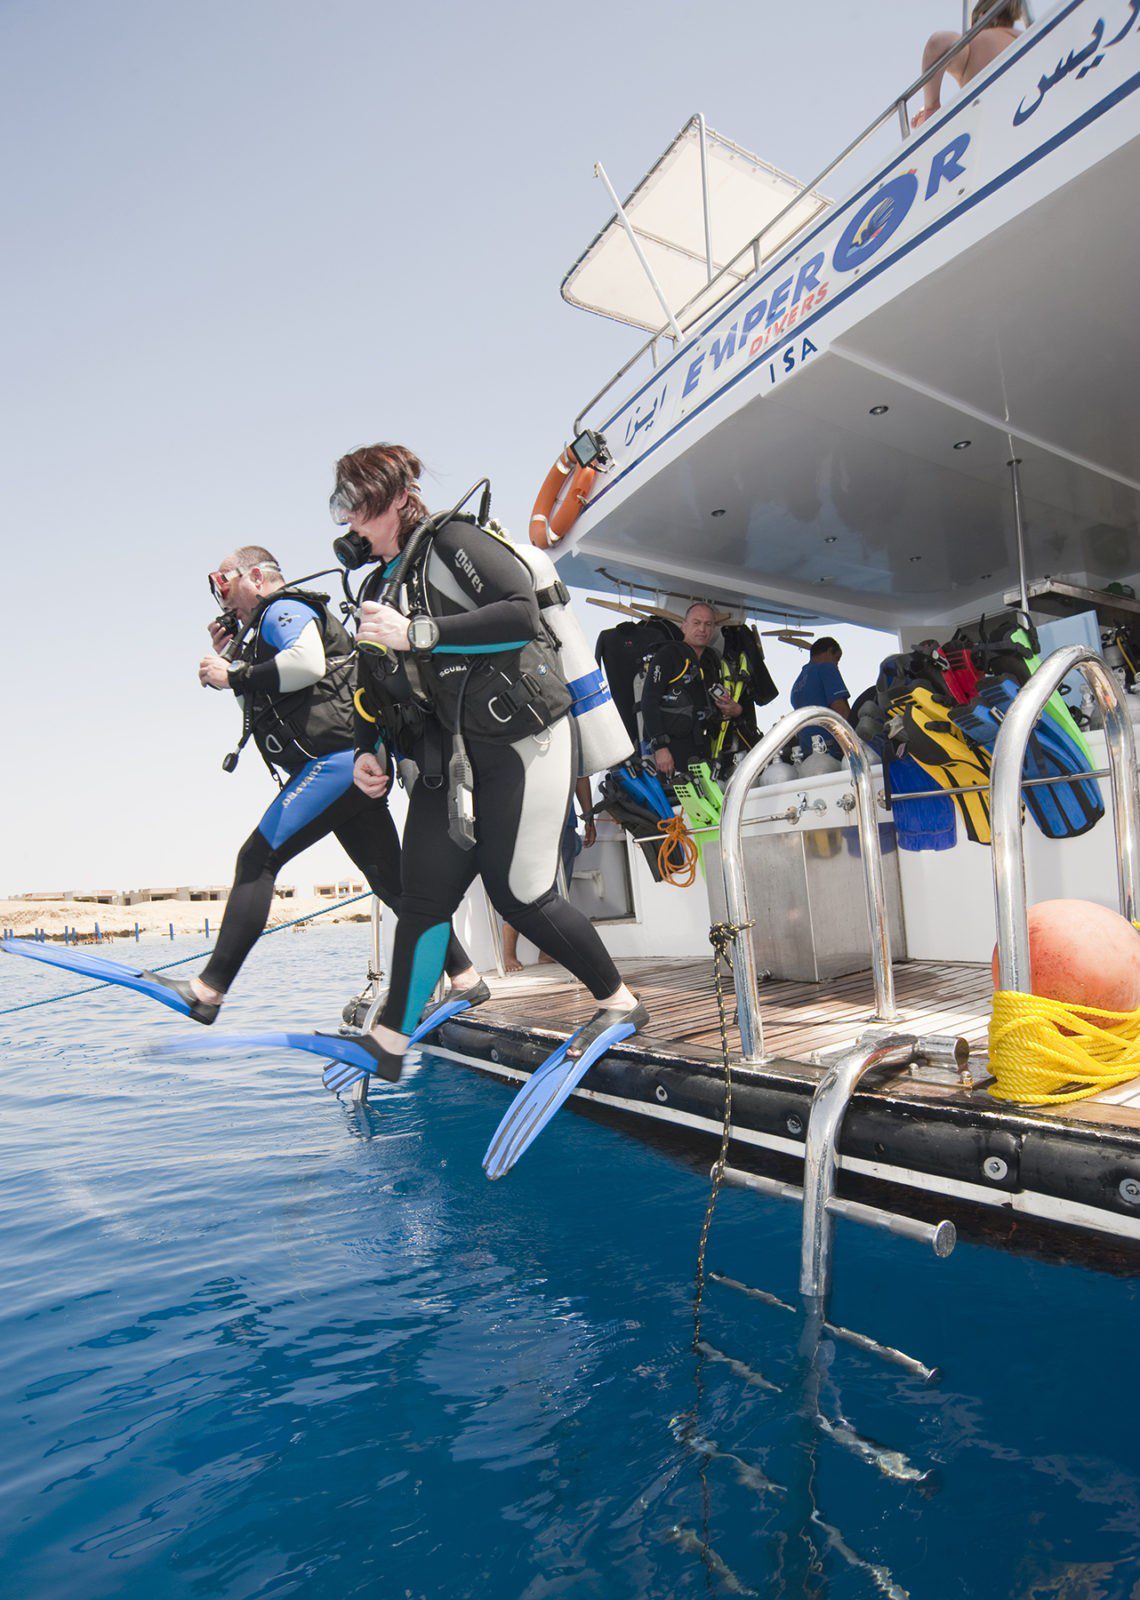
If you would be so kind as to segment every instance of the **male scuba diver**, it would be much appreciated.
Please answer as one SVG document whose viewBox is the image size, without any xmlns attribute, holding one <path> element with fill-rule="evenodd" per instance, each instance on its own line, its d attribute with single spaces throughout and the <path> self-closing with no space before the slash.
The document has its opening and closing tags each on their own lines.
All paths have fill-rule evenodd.
<svg viewBox="0 0 1140 1600">
<path fill-rule="evenodd" d="M 664 643 L 649 661 L 641 702 L 644 733 L 659 774 L 668 780 L 678 768 L 683 773 L 691 763 L 709 760 L 714 729 L 724 720 L 735 722 L 742 714 L 742 708 L 721 682 L 721 658 L 709 643 L 716 629 L 716 618 L 711 605 L 696 601 L 687 609 L 682 628 L 682 641 Z"/>
<path fill-rule="evenodd" d="M 336 544 L 346 566 L 378 562 L 359 593 L 356 784 L 365 795 L 379 795 L 386 780 L 386 750 L 413 761 L 419 772 L 411 790 L 403 856 L 403 889 L 387 1001 L 371 1037 L 372 1072 L 397 1081 L 409 1039 L 440 974 L 451 916 L 479 874 L 499 915 L 588 986 L 600 1006 L 569 1052 L 581 1070 L 617 1031 L 623 1037 L 643 1025 L 648 1016 L 621 978 L 591 922 L 555 892 L 560 842 L 578 766 L 570 693 L 562 677 L 529 569 L 511 544 L 470 517 L 455 516 L 432 528 L 419 492 L 420 461 L 409 449 L 389 443 L 360 449 L 337 462 L 332 515 L 349 530 Z M 398 595 L 383 598 L 394 577 L 400 578 Z"/>
<path fill-rule="evenodd" d="M 353 643 L 327 606 L 327 596 L 285 584 L 278 562 L 266 548 L 250 545 L 238 549 L 209 574 L 211 592 L 225 611 L 208 628 L 215 649 L 200 660 L 199 681 L 203 686 L 235 692 L 243 707 L 243 734 L 237 752 L 224 763 L 231 772 L 242 747 L 251 736 L 276 777 L 280 767 L 288 779 L 241 850 L 215 949 L 201 975 L 184 981 L 80 955 L 19 948 L 25 941 L 8 941 L 5 948 L 120 983 L 206 1024 L 212 1024 L 234 979 L 267 923 L 276 877 L 285 863 L 331 832 L 383 902 L 398 911 L 401 846 L 386 800 L 387 775 L 377 777 L 366 796 L 353 782 Z M 442 941 L 443 960 L 456 992 L 488 992 L 449 928 Z"/>
</svg>

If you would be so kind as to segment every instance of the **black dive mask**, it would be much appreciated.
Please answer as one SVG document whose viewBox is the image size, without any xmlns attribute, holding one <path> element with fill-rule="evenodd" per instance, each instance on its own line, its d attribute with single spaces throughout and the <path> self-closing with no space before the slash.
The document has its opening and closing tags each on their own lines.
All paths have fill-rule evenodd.
<svg viewBox="0 0 1140 1600">
<path fill-rule="evenodd" d="M 334 539 L 333 548 L 336 559 L 346 570 L 353 570 L 373 562 L 377 559 L 368 540 L 359 532 L 351 531 Z"/>
</svg>

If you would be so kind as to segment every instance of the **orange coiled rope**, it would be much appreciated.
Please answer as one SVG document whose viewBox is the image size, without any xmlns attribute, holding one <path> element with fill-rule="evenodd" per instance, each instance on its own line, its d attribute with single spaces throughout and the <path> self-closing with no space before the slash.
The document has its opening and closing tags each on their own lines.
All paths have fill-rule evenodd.
<svg viewBox="0 0 1140 1600">
<path fill-rule="evenodd" d="M 699 858 L 698 847 L 689 831 L 683 814 L 677 814 L 672 819 L 658 821 L 658 829 L 664 836 L 658 850 L 658 866 L 662 880 L 676 887 L 689 887 L 696 881 Z"/>
</svg>

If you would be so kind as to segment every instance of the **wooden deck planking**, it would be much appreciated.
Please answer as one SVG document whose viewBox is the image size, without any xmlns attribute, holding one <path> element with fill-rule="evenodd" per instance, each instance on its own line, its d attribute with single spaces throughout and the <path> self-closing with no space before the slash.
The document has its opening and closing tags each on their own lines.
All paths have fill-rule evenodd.
<svg viewBox="0 0 1140 1600">
<path fill-rule="evenodd" d="M 766 1052 L 791 1061 L 808 1062 L 814 1051 L 834 1049 L 852 1043 L 868 1024 L 873 1006 L 873 988 L 869 972 L 839 978 L 822 985 L 771 980 L 761 985 L 760 1002 Z M 652 1020 L 639 1039 L 670 1054 L 697 1058 L 720 1057 L 720 1038 L 711 958 L 702 962 L 678 959 L 622 962 L 623 977 L 647 1005 Z M 926 1034 L 961 1034 L 969 1040 L 974 1060 L 985 1058 L 992 983 L 989 964 L 913 962 L 896 965 L 893 972 L 901 1027 Z M 564 1035 L 593 1015 L 597 1002 L 560 967 L 541 965 L 495 983 L 494 999 L 477 1013 L 484 1024 L 545 1029 Z M 1140 1085 L 1130 1085 L 1096 1098 L 1047 1108 L 1049 1118 L 1140 1131 Z M 736 1003 L 730 975 L 726 981 L 729 1050 L 737 1057 L 741 1049 L 739 1030 L 731 1022 Z M 961 1091 L 908 1079 L 907 1093 L 937 1099 Z"/>
<path fill-rule="evenodd" d="M 822 984 L 768 981 L 761 988 L 761 1017 L 768 1051 L 796 1059 L 807 1059 L 813 1051 L 838 1047 L 852 1040 L 868 1021 L 874 1005 L 870 974 L 860 972 Z M 928 1033 L 962 1032 L 976 1050 L 984 1048 L 991 988 L 988 968 L 963 963 L 913 963 L 895 967 L 896 1001 L 906 1023 Z M 719 1029 L 712 964 L 675 960 L 626 962 L 624 976 L 643 999 L 652 1016 L 646 1035 L 678 1047 L 693 1045 L 719 1050 Z M 529 1020 L 538 1025 L 571 1027 L 590 1016 L 593 1003 L 588 993 L 561 971 L 538 974 L 533 972 L 514 982 L 518 989 L 496 993 L 495 1011 L 511 1021 Z M 740 1051 L 739 1031 L 731 1020 L 736 1002 L 729 977 L 726 987 L 731 1051 Z"/>
</svg>

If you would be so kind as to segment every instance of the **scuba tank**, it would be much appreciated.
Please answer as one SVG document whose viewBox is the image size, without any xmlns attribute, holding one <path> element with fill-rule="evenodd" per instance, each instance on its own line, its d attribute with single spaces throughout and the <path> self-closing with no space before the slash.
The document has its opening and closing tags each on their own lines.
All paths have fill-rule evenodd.
<svg viewBox="0 0 1140 1600">
<path fill-rule="evenodd" d="M 531 573 L 542 618 L 557 642 L 559 664 L 572 699 L 571 710 L 578 733 L 580 774 L 586 776 L 615 767 L 634 754 L 630 737 L 578 621 L 571 610 L 569 593 L 548 554 L 532 545 L 511 545 L 512 549 Z"/>
<path fill-rule="evenodd" d="M 758 780 L 758 787 L 772 786 L 781 783 L 794 780 L 797 774 L 797 769 L 790 763 L 778 756 L 765 767 Z"/>
<path fill-rule="evenodd" d="M 812 736 L 812 752 L 800 763 L 799 772 L 800 776 L 813 776 L 838 771 L 843 763 L 828 752 L 826 739 L 817 734 Z"/>
</svg>

